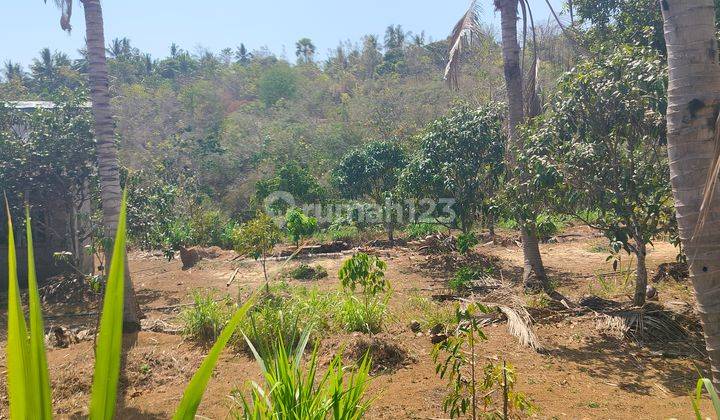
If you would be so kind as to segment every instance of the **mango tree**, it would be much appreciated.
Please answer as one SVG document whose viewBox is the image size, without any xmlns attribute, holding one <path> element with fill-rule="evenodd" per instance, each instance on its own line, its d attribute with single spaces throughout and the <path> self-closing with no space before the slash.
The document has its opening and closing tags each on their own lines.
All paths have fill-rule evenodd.
<svg viewBox="0 0 720 420">
<path fill-rule="evenodd" d="M 634 303 L 641 306 L 645 302 L 647 279 L 646 258 L 647 246 L 658 233 L 665 229 L 664 223 L 672 218 L 672 201 L 670 187 L 667 176 L 668 168 L 664 119 L 666 106 L 664 64 L 651 48 L 622 46 L 597 58 L 580 63 L 559 82 L 558 90 L 541 122 L 534 129 L 525 148 L 524 166 L 535 175 L 531 182 L 538 186 L 551 185 L 554 209 L 576 216 L 592 227 L 603 231 L 617 250 L 623 249 L 637 257 Z M 584 210 L 596 210 L 599 215 L 591 220 L 584 216 Z"/>
</svg>

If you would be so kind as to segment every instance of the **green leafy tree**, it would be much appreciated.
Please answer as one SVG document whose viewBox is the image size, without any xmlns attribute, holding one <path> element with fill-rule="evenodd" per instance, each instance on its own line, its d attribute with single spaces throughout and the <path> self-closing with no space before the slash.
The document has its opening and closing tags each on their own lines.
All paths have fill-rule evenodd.
<svg viewBox="0 0 720 420">
<path fill-rule="evenodd" d="M 266 266 L 267 257 L 272 251 L 275 245 L 281 242 L 282 232 L 273 219 L 269 216 L 263 213 L 259 213 L 256 217 L 237 228 L 234 234 L 234 245 L 235 249 L 240 255 L 249 256 L 261 262 L 266 285 L 266 289 L 269 293 L 269 283 Z"/>
<path fill-rule="evenodd" d="M 645 261 L 647 244 L 665 227 L 661 224 L 671 218 L 672 202 L 668 175 L 665 123 L 666 93 L 665 67 L 659 57 L 649 48 L 621 46 L 611 54 L 581 63 L 563 78 L 542 122 L 535 130 L 527 147 L 528 168 L 534 175 L 531 184 L 552 186 L 556 209 L 575 216 L 605 233 L 617 251 L 621 249 L 634 253 L 637 259 L 635 305 L 642 305 L 645 301 L 647 274 Z M 593 221 L 583 217 L 583 210 L 595 210 L 600 213 Z"/>
<path fill-rule="evenodd" d="M 280 191 L 290 193 L 297 204 L 304 203 L 313 203 L 325 199 L 326 193 L 315 177 L 312 176 L 308 170 L 293 162 L 289 162 L 277 168 L 276 168 L 274 176 L 259 180 L 255 185 L 256 192 L 254 197 L 259 205 L 271 194 Z M 283 202 L 269 203 L 276 210 L 285 211 L 288 203 Z"/>
<path fill-rule="evenodd" d="M 317 230 L 317 219 L 306 215 L 299 208 L 295 207 L 287 211 L 285 218 L 285 225 L 287 230 L 296 246 L 298 246 L 301 239 L 312 236 Z"/>
<path fill-rule="evenodd" d="M 267 107 L 271 107 L 278 103 L 281 99 L 290 99 L 296 96 L 298 88 L 297 83 L 297 79 L 292 68 L 285 64 L 277 64 L 266 71 L 258 82 L 258 91 L 260 98 Z"/>
<path fill-rule="evenodd" d="M 419 150 L 402 174 L 401 188 L 408 194 L 422 194 L 433 199 L 452 198 L 455 202 L 453 206 L 463 232 L 467 233 L 471 229 L 479 211 L 489 208 L 493 196 L 496 191 L 504 169 L 503 156 L 506 140 L 503 128 L 504 122 L 502 106 L 493 103 L 474 109 L 467 105 L 456 106 L 445 116 L 433 122 L 418 137 L 420 144 Z"/>
<path fill-rule="evenodd" d="M 406 157 L 404 152 L 396 143 L 388 141 L 374 141 L 361 148 L 352 151 L 343 157 L 333 172 L 333 181 L 337 189 L 344 197 L 357 199 L 366 197 L 371 199 L 382 209 L 383 217 L 389 240 L 393 242 L 393 233 L 396 222 L 396 216 L 392 207 L 392 193 L 397 185 L 400 173 L 406 164 Z"/>
</svg>

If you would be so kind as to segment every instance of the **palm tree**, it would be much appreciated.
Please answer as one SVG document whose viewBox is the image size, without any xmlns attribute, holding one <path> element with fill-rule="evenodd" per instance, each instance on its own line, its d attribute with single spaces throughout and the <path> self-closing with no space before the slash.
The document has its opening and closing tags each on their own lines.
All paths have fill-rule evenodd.
<svg viewBox="0 0 720 420">
<path fill-rule="evenodd" d="M 241 43 L 239 47 L 238 46 L 235 53 L 235 57 L 237 61 L 237 62 L 243 65 L 248 64 L 252 58 L 252 53 L 248 52 L 244 44 L 245 43 Z"/>
<path fill-rule="evenodd" d="M 94 130 L 97 141 L 97 153 L 104 227 L 106 238 L 113 238 L 118 224 L 121 196 L 117 147 L 114 136 L 114 124 L 111 111 L 102 11 L 100 0 L 80 0 L 84 7 L 88 64 L 88 74 L 94 121 Z M 128 270 L 126 269 L 124 312 L 124 332 L 132 332 L 139 330 L 139 309 Z M 70 20 L 72 12 L 72 0 L 53 0 L 62 12 L 61 24 L 62 30 L 71 31 Z M 107 262 L 113 247 L 105 245 Z"/>
<path fill-rule="evenodd" d="M 661 5 L 664 22 L 664 32 L 667 49 L 669 76 L 667 118 L 667 135 L 670 173 L 680 237 L 688 257 L 689 269 L 703 326 L 715 384 L 720 384 L 720 213 L 720 199 L 717 193 L 717 181 L 720 168 L 720 121 L 717 117 L 717 104 L 720 100 L 720 71 L 715 34 L 715 13 L 713 0 L 662 0 Z"/>
<path fill-rule="evenodd" d="M 312 63 L 316 48 L 315 46 L 309 38 L 302 38 L 296 42 L 296 54 L 299 63 L 303 63 L 307 64 Z"/>
<path fill-rule="evenodd" d="M 21 66 L 19 63 L 14 63 L 9 60 L 4 63 L 3 73 L 7 81 L 11 81 L 17 79 L 22 81 L 25 75 Z"/>
<path fill-rule="evenodd" d="M 521 0 L 494 0 L 495 8 L 501 12 L 501 35 L 505 81 L 508 105 L 508 119 L 509 123 L 508 144 L 508 166 L 511 171 L 516 167 L 516 161 L 513 152 L 519 144 L 518 128 L 526 119 L 525 104 L 530 102 L 524 93 L 523 87 L 524 83 L 520 57 L 520 48 L 517 35 L 518 6 Z M 468 45 L 480 37 L 480 27 L 477 2 L 474 0 L 467 11 L 456 25 L 451 36 L 449 58 L 444 76 L 452 85 L 457 86 L 460 68 L 460 63 L 463 52 Z M 549 289 L 547 278 L 539 249 L 539 243 L 534 223 L 526 221 L 534 219 L 531 217 L 519 217 L 524 261 L 523 280 L 527 289 Z"/>
</svg>

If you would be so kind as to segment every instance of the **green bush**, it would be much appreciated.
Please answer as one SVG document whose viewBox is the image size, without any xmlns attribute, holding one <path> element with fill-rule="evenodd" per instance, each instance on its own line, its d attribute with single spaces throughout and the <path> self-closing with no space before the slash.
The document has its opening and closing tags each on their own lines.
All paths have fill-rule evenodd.
<svg viewBox="0 0 720 420">
<path fill-rule="evenodd" d="M 458 235 L 457 240 L 457 248 L 460 253 L 465 255 L 469 253 L 471 249 L 479 243 L 479 240 L 473 232 L 468 232 L 470 233 L 465 233 Z"/>
<path fill-rule="evenodd" d="M 343 263 L 338 273 L 339 278 L 345 294 L 340 311 L 340 320 L 346 330 L 372 333 L 376 333 L 380 331 L 387 312 L 387 305 L 390 295 L 390 285 L 385 276 L 386 263 L 378 258 L 364 253 L 357 253 Z M 360 287 L 360 298 L 353 293 Z"/>
<path fill-rule="evenodd" d="M 431 223 L 420 222 L 422 223 L 413 223 L 406 226 L 404 230 L 409 240 L 410 239 L 415 239 L 424 238 L 428 236 L 436 233 L 440 230 L 439 225 Z"/>
<path fill-rule="evenodd" d="M 285 218 L 286 225 L 285 226 L 287 231 L 295 245 L 298 246 L 301 239 L 312 236 L 317 231 L 317 219 L 306 215 L 299 208 L 295 207 L 287 211 Z"/>
<path fill-rule="evenodd" d="M 310 329 L 317 332 L 325 332 L 333 328 L 337 302 L 337 297 L 330 294 L 320 293 L 314 290 L 308 291 L 303 288 L 290 289 L 287 285 L 282 284 L 273 287 L 271 293 L 267 295 L 253 307 L 240 328 L 259 353 L 264 356 L 272 353 L 277 338 L 281 338 L 286 344 L 294 346 L 301 337 L 301 332 Z M 237 340 L 238 346 L 243 347 L 246 340 Z"/>
<path fill-rule="evenodd" d="M 296 347 L 287 346 L 281 339 L 274 345 L 272 354 L 263 356 L 253 348 L 252 343 L 248 343 L 263 373 L 264 386 L 252 382 L 250 398 L 246 399 L 239 391 L 233 392 L 232 399 L 242 410 L 234 410 L 232 414 L 236 419 L 313 419 L 322 420 L 330 418 L 337 420 L 353 420 L 362 418 L 370 404 L 364 397 L 369 382 L 370 358 L 365 354 L 356 370 L 343 365 L 341 354 L 336 355 L 331 362 L 326 373 L 318 378 L 317 371 L 319 363 L 317 345 L 308 363 L 303 369 L 302 359 L 310 334 L 305 332 Z"/>
<path fill-rule="evenodd" d="M 227 300 L 223 301 L 216 301 L 214 297 L 209 293 L 204 293 L 196 290 L 193 294 L 193 305 L 180 313 L 179 318 L 182 324 L 182 333 L 184 336 L 197 341 L 210 341 L 216 339 L 229 319 L 230 313 Z"/>
</svg>

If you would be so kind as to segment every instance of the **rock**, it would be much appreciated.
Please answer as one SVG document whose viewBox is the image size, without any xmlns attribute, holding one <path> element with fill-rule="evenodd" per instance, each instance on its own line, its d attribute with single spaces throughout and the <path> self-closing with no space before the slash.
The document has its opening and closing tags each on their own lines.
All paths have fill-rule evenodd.
<svg viewBox="0 0 720 420">
<path fill-rule="evenodd" d="M 651 285 L 647 285 L 646 288 L 646 296 L 648 300 L 658 300 L 658 293 L 657 289 L 653 286 Z"/>
<path fill-rule="evenodd" d="M 436 324 L 429 330 L 429 334 L 432 335 L 437 335 L 445 332 L 445 326 L 442 324 Z"/>
<path fill-rule="evenodd" d="M 68 329 L 60 326 L 53 326 L 48 333 L 45 338 L 47 344 L 52 347 L 59 348 L 67 348 L 71 344 L 78 342 L 76 335 Z"/>
<path fill-rule="evenodd" d="M 421 330 L 421 326 L 420 322 L 416 320 L 412 320 L 409 324 L 409 326 L 410 330 L 414 333 L 419 333 Z"/>
<path fill-rule="evenodd" d="M 443 342 L 447 340 L 448 336 L 446 334 L 442 333 L 443 334 L 439 334 L 431 335 L 430 339 L 432 344 L 438 344 Z"/>
<path fill-rule="evenodd" d="M 81 330 L 77 332 L 76 337 L 78 341 L 91 340 L 93 337 L 93 332 L 88 329 L 84 329 L 86 330 Z"/>
</svg>

